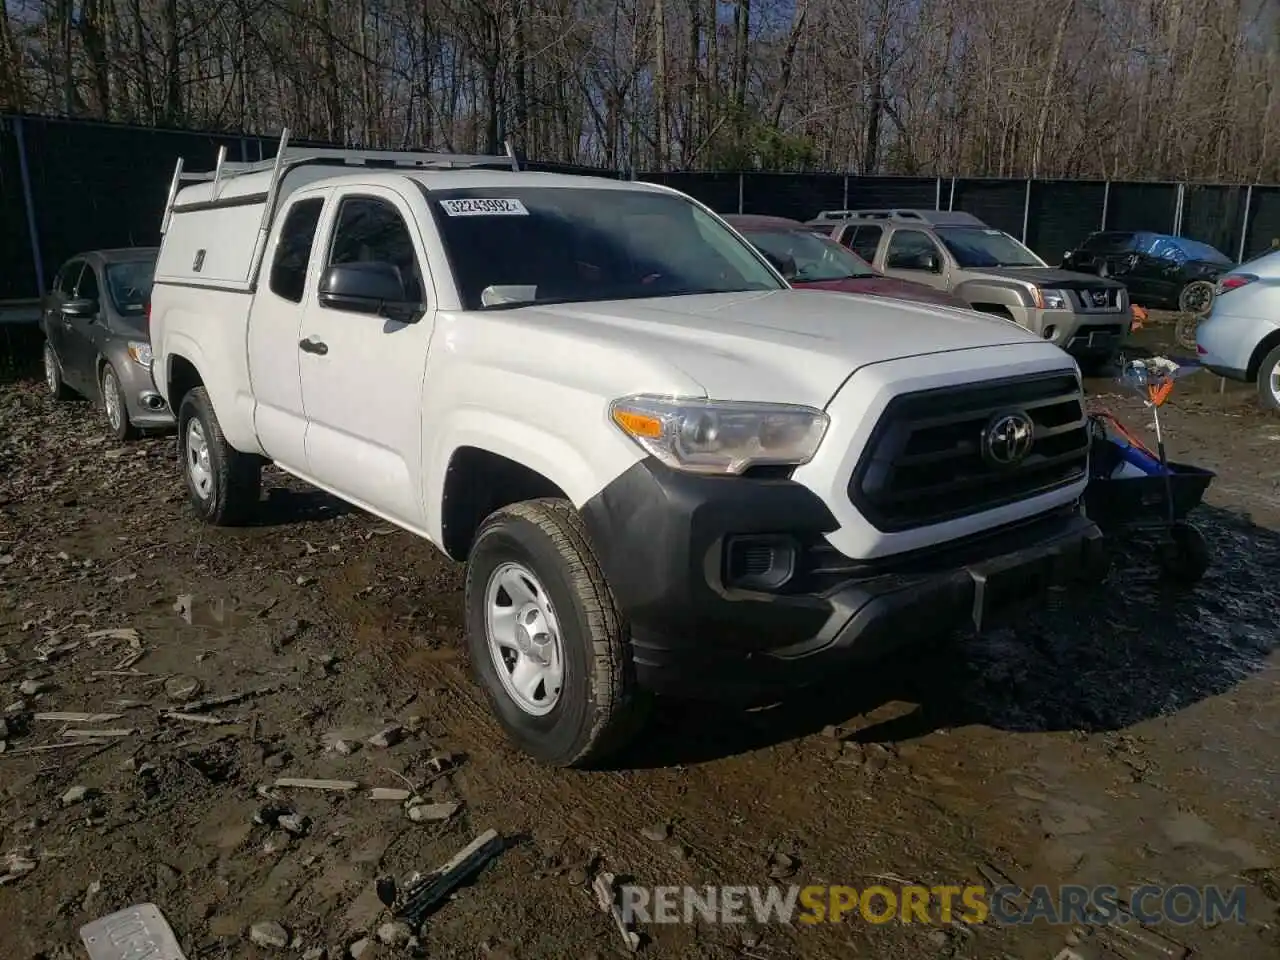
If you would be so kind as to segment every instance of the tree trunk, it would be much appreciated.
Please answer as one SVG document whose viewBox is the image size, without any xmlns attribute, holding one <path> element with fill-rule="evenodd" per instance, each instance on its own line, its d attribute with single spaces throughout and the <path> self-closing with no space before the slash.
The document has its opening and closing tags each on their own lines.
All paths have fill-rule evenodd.
<svg viewBox="0 0 1280 960">
<path fill-rule="evenodd" d="M 1062 6 L 1052 40 L 1047 63 L 1044 69 L 1044 79 L 1039 103 L 1033 143 L 1030 171 L 1031 178 L 1036 178 L 1040 171 L 1044 146 L 1052 104 L 1055 84 L 1067 28 L 1075 12 L 1077 0 L 1067 0 Z"/>
<path fill-rule="evenodd" d="M 668 78 L 666 36 L 666 21 L 665 0 L 655 0 L 655 19 L 654 30 L 655 62 L 654 84 L 655 92 L 655 132 L 656 168 L 661 170 L 667 167 L 669 157 L 668 144 L 668 115 L 667 90 Z"/>
</svg>

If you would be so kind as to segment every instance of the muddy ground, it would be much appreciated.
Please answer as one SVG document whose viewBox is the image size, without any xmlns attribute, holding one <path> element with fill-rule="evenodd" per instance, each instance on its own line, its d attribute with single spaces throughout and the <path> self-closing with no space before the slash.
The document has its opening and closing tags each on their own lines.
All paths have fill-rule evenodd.
<svg viewBox="0 0 1280 960">
<path fill-rule="evenodd" d="M 38 378 L 11 367 L 0 390 L 0 709 L 7 708 L 0 766 L 0 855 L 24 871 L 0 888 L 0 954 L 7 960 L 85 957 L 77 932 L 84 922 L 135 903 L 157 903 L 191 958 L 297 956 L 324 946 L 335 959 L 387 920 L 374 880 L 431 870 L 488 827 L 513 841 L 479 877 L 428 919 L 421 947 L 429 957 L 583 958 L 616 954 L 622 941 L 589 892 L 588 873 L 601 868 L 653 884 L 870 883 L 978 884 L 998 872 L 1020 883 L 1246 884 L 1248 923 L 1160 930 L 1182 947 L 1131 946 L 1130 957 L 1275 957 L 1280 951 L 1280 712 L 1276 612 L 1280 607 L 1280 420 L 1260 415 L 1249 393 L 1202 374 L 1181 386 L 1166 409 L 1170 452 L 1220 472 L 1198 519 L 1216 552 L 1210 575 L 1189 593 L 1160 584 L 1142 548 L 1126 552 L 1106 588 L 984 639 L 960 636 L 770 710 L 748 714 L 679 703 L 663 703 L 649 736 L 611 772 L 559 772 L 538 767 L 509 749 L 469 678 L 460 645 L 460 571 L 413 538 L 271 473 L 261 525 L 240 531 L 202 529 L 187 512 L 170 436 L 122 446 L 106 439 L 101 414 L 87 403 L 52 404 Z M 1069 942 L 1080 957 L 1107 957 L 1087 931 L 1051 928 L 876 926 L 852 920 L 818 927 L 647 926 L 641 955 L 656 958 L 1053 958 Z M 461 807 L 446 821 L 413 822 L 398 802 L 369 799 L 369 787 L 402 788 Z M 1096 399 L 1140 429 L 1146 416 L 1107 382 L 1090 383 Z M 359 782 L 354 793 L 270 788 L 282 776 Z M 247 931 L 262 921 L 282 924 L 295 942 L 288 950 L 253 945 Z M 58 710 L 112 715 L 89 723 L 32 718 Z M 364 741 L 397 722 L 405 739 L 384 749 Z M 80 743 L 83 728 L 117 733 Z M 407 952 L 374 946 L 364 960 Z M 274 822 L 283 809 L 310 819 Z"/>
</svg>

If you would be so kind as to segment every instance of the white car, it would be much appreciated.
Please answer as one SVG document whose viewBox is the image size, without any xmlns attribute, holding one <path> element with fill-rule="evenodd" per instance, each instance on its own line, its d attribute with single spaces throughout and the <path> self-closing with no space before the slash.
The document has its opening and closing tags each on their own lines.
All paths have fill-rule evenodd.
<svg viewBox="0 0 1280 960">
<path fill-rule="evenodd" d="M 258 506 L 260 466 L 267 461 L 423 538 L 466 566 L 466 621 L 471 663 L 507 733 L 527 752 L 553 765 L 590 765 L 624 744 L 636 731 L 650 692 L 751 697 L 808 682 L 930 632 L 988 620 L 1072 572 L 1098 534 L 1078 505 L 1087 480 L 1088 435 L 1078 368 L 1063 351 L 1005 320 L 883 298 L 794 291 L 758 252 L 703 204 L 660 185 L 493 169 L 495 157 L 290 151 L 283 142 L 277 162 L 220 168 L 204 183 L 184 188 L 180 163 L 166 214 L 150 315 L 156 385 L 178 416 L 181 459 L 194 511 L 213 525 L 239 522 Z"/>
<path fill-rule="evenodd" d="M 1196 333 L 1197 351 L 1201 364 L 1222 377 L 1255 384 L 1262 404 L 1272 411 L 1280 411 L 1280 251 L 1274 251 L 1241 265 L 1219 278 L 1209 315 L 1198 323 Z"/>
</svg>

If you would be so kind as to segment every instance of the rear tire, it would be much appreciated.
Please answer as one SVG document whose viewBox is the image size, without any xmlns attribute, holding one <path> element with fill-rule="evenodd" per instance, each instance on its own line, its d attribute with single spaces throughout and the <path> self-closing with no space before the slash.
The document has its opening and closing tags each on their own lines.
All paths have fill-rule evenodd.
<svg viewBox="0 0 1280 960">
<path fill-rule="evenodd" d="M 136 440 L 140 435 L 140 431 L 130 421 L 125 395 L 117 373 L 111 364 L 107 363 L 103 369 L 100 381 L 100 391 L 108 426 L 118 441 L 125 442 Z"/>
<path fill-rule="evenodd" d="M 51 343 L 46 340 L 43 350 L 43 355 L 46 385 L 52 398 L 56 401 L 64 401 L 72 399 L 76 396 L 75 392 L 68 387 L 63 380 L 60 361 Z"/>
<path fill-rule="evenodd" d="M 1260 401 L 1263 407 L 1273 412 L 1280 412 L 1280 346 L 1276 346 L 1264 357 L 1259 367 L 1256 382 Z"/>
<path fill-rule="evenodd" d="M 1190 282 L 1183 287 L 1179 294 L 1178 301 L 1178 307 L 1180 311 L 1198 318 L 1202 318 L 1207 315 L 1212 306 L 1214 294 L 1214 284 L 1204 280 Z"/>
<path fill-rule="evenodd" d="M 474 673 L 504 730 L 520 749 L 546 764 L 562 767 L 592 767 L 627 744 L 643 724 L 649 699 L 637 688 L 626 626 L 588 540 L 580 515 L 567 500 L 541 499 L 514 504 L 496 511 L 482 524 L 468 559 L 465 594 L 468 648 Z M 535 654 L 530 668 L 552 678 L 530 686 L 516 681 L 529 650 Z M 518 650 L 511 646 L 507 624 L 533 624 L 532 644 L 515 628 Z M 521 696 L 520 686 L 532 691 L 530 696 Z M 505 582 L 521 588 L 507 590 Z"/>
<path fill-rule="evenodd" d="M 199 518 L 205 523 L 216 526 L 237 526 L 247 521 L 256 509 L 260 496 L 262 460 L 258 457 L 235 450 L 226 440 L 205 388 L 197 387 L 182 397 L 178 418 L 178 449 L 191 505 Z"/>
</svg>

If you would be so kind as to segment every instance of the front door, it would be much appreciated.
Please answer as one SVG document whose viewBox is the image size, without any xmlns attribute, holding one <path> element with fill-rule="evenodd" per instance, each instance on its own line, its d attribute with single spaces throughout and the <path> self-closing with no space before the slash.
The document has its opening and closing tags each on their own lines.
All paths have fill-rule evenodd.
<svg viewBox="0 0 1280 960">
<path fill-rule="evenodd" d="M 338 491 L 388 518 L 417 529 L 425 527 L 420 481 L 422 433 L 421 394 L 434 315 L 421 235 L 406 200 L 390 188 L 361 187 L 358 193 L 341 197 L 325 217 L 326 250 L 317 277 L 310 283 L 298 343 L 303 403 L 307 420 L 305 444 L 309 475 L 315 482 Z M 407 323 L 321 304 L 316 293 L 319 279 L 332 265 L 381 262 L 397 267 L 409 295 L 427 304 L 415 321 Z"/>
<path fill-rule="evenodd" d="M 83 376 L 73 368 L 68 355 L 68 337 L 72 328 L 71 320 L 63 315 L 61 308 L 64 303 L 74 297 L 80 274 L 84 267 L 84 261 L 76 259 L 68 262 L 59 270 L 49 294 L 44 303 L 44 323 L 45 333 L 61 365 L 64 383 L 76 389 L 83 389 Z"/>
<path fill-rule="evenodd" d="M 894 229 L 885 254 L 883 272 L 889 276 L 904 280 L 919 282 L 944 291 L 948 289 L 949 283 L 946 258 L 941 249 L 928 234 L 921 230 L 908 229 Z"/>
<path fill-rule="evenodd" d="M 329 189 L 296 194 L 282 215 L 281 225 L 263 259 L 266 282 L 260 284 L 253 303 L 249 326 L 249 367 L 255 402 L 254 423 L 260 444 L 270 458 L 286 469 L 305 474 L 308 470 L 304 441 L 306 430 L 298 345 L 313 262 L 322 255 L 313 253 L 321 217 Z"/>
<path fill-rule="evenodd" d="M 66 318 L 64 365 L 74 367 L 86 380 L 85 387 L 98 388 L 97 363 L 99 352 L 98 344 L 103 334 L 104 313 L 101 301 L 102 289 L 96 269 L 91 262 L 86 262 L 75 289 L 74 297 L 79 300 L 88 300 L 96 304 L 96 309 L 87 316 Z"/>
</svg>

